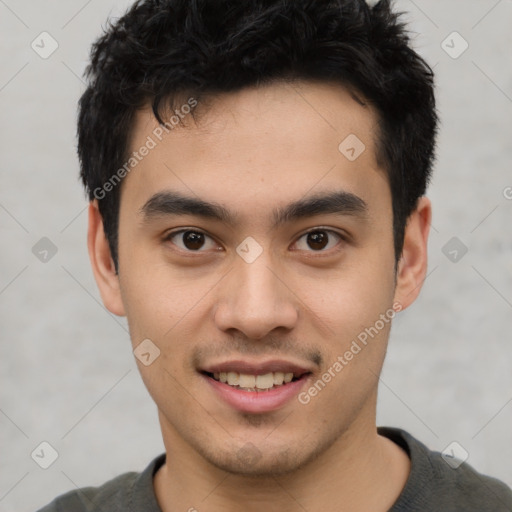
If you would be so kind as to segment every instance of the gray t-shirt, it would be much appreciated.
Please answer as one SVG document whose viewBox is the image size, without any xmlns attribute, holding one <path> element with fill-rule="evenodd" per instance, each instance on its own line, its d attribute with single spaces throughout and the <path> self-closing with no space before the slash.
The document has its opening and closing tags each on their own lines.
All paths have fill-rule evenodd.
<svg viewBox="0 0 512 512">
<path fill-rule="evenodd" d="M 477 473 L 472 467 L 465 463 L 454 469 L 444 460 L 439 452 L 432 451 L 404 430 L 386 427 L 378 427 L 378 433 L 392 440 L 407 452 L 411 460 L 411 472 L 402 492 L 389 512 L 512 512 L 512 490 L 496 479 Z M 152 461 L 142 473 L 131 472 L 123 474 L 98 487 L 88 487 L 72 491 L 62 495 L 38 512 L 161 512 L 153 487 L 153 476 L 165 460 L 165 454 L 161 454 Z"/>
</svg>

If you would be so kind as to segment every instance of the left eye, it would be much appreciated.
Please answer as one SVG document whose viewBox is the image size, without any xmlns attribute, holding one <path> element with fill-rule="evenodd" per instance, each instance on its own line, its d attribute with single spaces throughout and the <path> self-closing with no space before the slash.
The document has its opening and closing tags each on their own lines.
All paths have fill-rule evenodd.
<svg viewBox="0 0 512 512">
<path fill-rule="evenodd" d="M 316 252 L 323 252 L 336 246 L 343 237 L 339 234 L 333 231 L 322 229 L 316 229 L 301 236 L 295 244 L 298 250 L 312 250 Z"/>
</svg>

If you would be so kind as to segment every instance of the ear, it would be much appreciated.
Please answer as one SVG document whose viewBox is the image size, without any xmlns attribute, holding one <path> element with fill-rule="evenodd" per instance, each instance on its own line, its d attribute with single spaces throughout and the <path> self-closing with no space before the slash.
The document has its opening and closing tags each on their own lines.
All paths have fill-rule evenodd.
<svg viewBox="0 0 512 512">
<path fill-rule="evenodd" d="M 402 305 L 402 309 L 407 308 L 418 296 L 424 282 L 427 270 L 428 249 L 427 245 L 432 213 L 430 200 L 423 196 L 418 201 L 416 208 L 410 216 L 407 222 L 405 230 L 403 250 L 398 265 L 394 300 Z"/>
<path fill-rule="evenodd" d="M 119 316 L 125 316 L 124 306 L 122 302 L 118 275 L 117 275 L 107 239 L 104 232 L 103 224 L 103 220 L 98 208 L 96 199 L 89 204 L 88 217 L 88 235 L 87 239 L 89 255 L 94 276 L 99 289 L 102 300 L 105 306 L 110 312 Z"/>
</svg>

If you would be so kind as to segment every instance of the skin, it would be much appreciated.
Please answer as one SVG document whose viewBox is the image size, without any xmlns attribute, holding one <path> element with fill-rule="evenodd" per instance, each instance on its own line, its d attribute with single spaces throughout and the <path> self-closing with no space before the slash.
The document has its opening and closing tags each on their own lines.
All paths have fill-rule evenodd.
<svg viewBox="0 0 512 512">
<path fill-rule="evenodd" d="M 376 432 L 377 389 L 391 324 L 387 324 L 306 406 L 294 398 L 276 411 L 258 414 L 241 413 L 217 398 L 198 371 L 198 366 L 225 360 L 283 358 L 313 369 L 313 383 L 347 350 L 354 339 L 390 308 L 406 309 L 417 297 L 426 274 L 428 233 L 431 216 L 431 202 L 423 196 L 407 222 L 403 252 L 396 273 L 393 244 L 391 195 L 388 181 L 375 156 L 377 115 L 337 84 L 302 82 L 291 85 L 284 82 L 217 96 L 194 123 L 190 117 L 185 126 L 173 129 L 124 179 L 121 196 L 119 234 L 119 275 L 115 272 L 96 202 L 90 204 L 88 244 L 93 271 L 105 306 L 116 315 L 127 315 L 133 348 L 148 337 L 162 351 L 149 367 L 138 362 L 142 378 L 157 406 L 168 461 L 154 476 L 155 492 L 163 512 L 183 510 L 216 511 L 246 510 L 289 511 L 387 511 L 403 490 L 411 465 L 405 451 Z M 273 227 L 271 211 L 300 199 L 336 190 L 354 193 L 368 205 L 366 215 L 314 214 Z M 233 223 L 207 219 L 194 215 L 160 215 L 145 222 L 140 210 L 152 195 L 165 190 L 220 204 L 237 217 Z M 132 150 L 139 148 L 158 125 L 148 107 L 137 114 L 131 142 Z M 180 228 L 194 229 L 208 235 L 202 252 L 187 251 L 180 236 L 165 240 L 170 231 Z M 337 148 L 349 134 L 355 134 L 367 147 L 352 163 Z M 246 263 L 235 250 L 248 235 L 254 238 L 264 251 L 253 263 Z M 304 233 L 317 228 L 330 231 L 328 247 L 318 251 L 311 247 Z M 343 241 L 336 233 L 348 235 Z"/>
</svg>

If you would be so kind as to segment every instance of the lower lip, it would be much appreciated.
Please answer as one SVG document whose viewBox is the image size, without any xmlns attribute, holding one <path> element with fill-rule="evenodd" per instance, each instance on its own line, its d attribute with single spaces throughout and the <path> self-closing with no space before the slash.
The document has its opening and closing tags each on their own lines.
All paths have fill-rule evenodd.
<svg viewBox="0 0 512 512">
<path fill-rule="evenodd" d="M 258 391 L 254 392 L 241 390 L 202 374 L 203 377 L 223 401 L 240 412 L 251 413 L 262 413 L 274 411 L 282 407 L 298 395 L 301 389 L 309 379 L 309 375 L 305 375 L 298 380 L 267 390 Z"/>
</svg>

